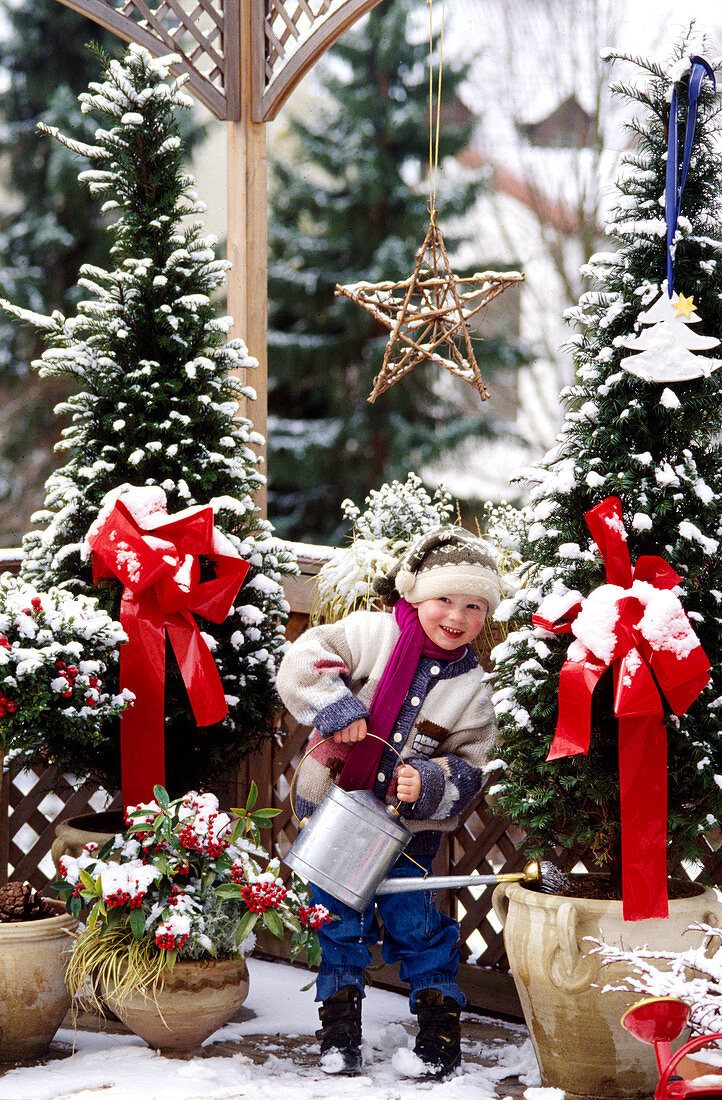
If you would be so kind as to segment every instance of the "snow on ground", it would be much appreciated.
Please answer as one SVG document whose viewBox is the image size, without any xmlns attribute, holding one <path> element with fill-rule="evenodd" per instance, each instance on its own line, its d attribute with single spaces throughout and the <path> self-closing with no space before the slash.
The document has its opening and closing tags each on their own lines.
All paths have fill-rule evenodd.
<svg viewBox="0 0 722 1100">
<path fill-rule="evenodd" d="M 77 1031 L 74 1054 L 39 1065 L 11 1069 L 0 1077 L 0 1100 L 189 1100 L 278 1100 L 285 1095 L 297 1100 L 377 1100 L 419 1100 L 419 1095 L 433 1090 L 433 1100 L 497 1100 L 506 1096 L 503 1079 L 517 1075 L 526 1087 L 525 1100 L 564 1100 L 561 1091 L 541 1088 L 530 1041 L 494 1045 L 482 1051 L 478 1042 L 465 1041 L 464 1056 L 488 1055 L 489 1067 L 466 1061 L 462 1073 L 443 1083 L 421 1082 L 402 1076 L 398 1067 L 405 1068 L 412 1062 L 411 1039 L 401 1023 L 410 1021 L 407 997 L 371 987 L 364 1002 L 364 1060 L 369 1073 L 355 1078 L 322 1075 L 310 1056 L 316 1048 L 313 1034 L 318 1024 L 313 990 L 303 991 L 309 979 L 308 971 L 249 958 L 250 992 L 241 1012 L 242 1021 L 227 1024 L 205 1043 L 205 1057 L 169 1058 L 151 1050 L 136 1036 Z M 251 1036 L 263 1036 L 268 1059 L 259 1065 L 245 1052 L 230 1053 L 228 1045 Z M 72 1050 L 73 1030 L 61 1029 L 54 1042 Z M 214 1056 L 209 1048 L 222 1042 L 224 1056 Z M 521 1039 L 524 1029 L 519 1025 L 504 1025 Z M 286 1044 L 289 1037 L 298 1037 L 295 1044 Z"/>
</svg>

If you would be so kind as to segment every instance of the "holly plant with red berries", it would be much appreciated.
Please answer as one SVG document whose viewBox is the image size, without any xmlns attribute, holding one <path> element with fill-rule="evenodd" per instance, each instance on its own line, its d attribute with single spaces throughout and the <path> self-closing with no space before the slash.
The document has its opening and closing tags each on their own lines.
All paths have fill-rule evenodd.
<svg viewBox="0 0 722 1100">
<path fill-rule="evenodd" d="M 100 724 L 105 717 L 120 713 L 133 701 L 132 693 L 125 691 L 118 693 L 110 686 L 118 677 L 107 670 L 117 666 L 119 648 L 127 639 L 122 627 L 98 606 L 95 599 L 54 588 L 43 591 L 7 573 L 0 575 L 0 755 L 21 741 L 26 745 L 32 741 L 40 751 L 49 725 L 68 742 L 93 740 L 98 737 Z"/>
<path fill-rule="evenodd" d="M 245 807 L 221 813 L 214 794 L 192 792 L 172 801 L 163 787 L 154 787 L 155 801 L 127 809 L 125 830 L 100 849 L 88 844 L 79 857 L 61 857 L 62 879 L 52 884 L 74 916 L 87 915 L 86 927 L 76 941 L 69 966 L 69 983 L 81 998 L 94 999 L 87 978 L 97 969 L 110 976 L 121 958 L 127 959 L 126 975 L 133 988 L 162 980 L 163 971 L 174 966 L 176 959 L 244 956 L 255 944 L 254 928 L 259 924 L 278 938 L 289 938 L 292 959 L 303 951 L 312 966 L 320 957 L 316 928 L 332 918 L 322 906 L 310 905 L 304 886 L 296 880 L 284 884 L 278 859 L 271 859 L 260 843 L 260 831 L 280 811 L 256 806 L 258 790 L 253 782 Z"/>
</svg>

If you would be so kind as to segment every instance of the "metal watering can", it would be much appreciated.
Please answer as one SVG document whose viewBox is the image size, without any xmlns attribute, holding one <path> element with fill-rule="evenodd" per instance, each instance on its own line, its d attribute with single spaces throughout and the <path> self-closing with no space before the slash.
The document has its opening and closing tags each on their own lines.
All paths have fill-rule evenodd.
<svg viewBox="0 0 722 1100">
<path fill-rule="evenodd" d="M 323 889 L 333 897 L 359 912 L 363 912 L 377 895 L 473 885 L 488 885 L 511 881 L 542 882 L 542 869 L 539 863 L 528 863 L 522 872 L 496 875 L 433 876 L 385 879 L 386 874 L 403 852 L 412 835 L 399 816 L 398 806 L 386 805 L 369 791 L 345 791 L 334 783 L 310 818 L 298 819 L 293 799 L 293 788 L 297 773 L 306 759 L 323 742 L 319 742 L 303 756 L 293 775 L 289 792 L 292 813 L 299 825 L 299 832 L 284 859 L 285 863 L 302 878 Z M 402 761 L 402 757 L 393 746 L 389 746 Z M 375 734 L 366 735 L 384 741 Z M 412 864 L 417 862 L 407 855 Z"/>
</svg>

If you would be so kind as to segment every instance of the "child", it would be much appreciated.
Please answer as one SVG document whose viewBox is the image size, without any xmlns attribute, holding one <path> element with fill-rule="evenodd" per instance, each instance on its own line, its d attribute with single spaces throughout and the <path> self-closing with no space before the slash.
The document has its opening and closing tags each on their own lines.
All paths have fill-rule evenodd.
<svg viewBox="0 0 722 1100">
<path fill-rule="evenodd" d="M 346 790 L 368 789 L 387 803 L 401 801 L 400 813 L 413 838 L 388 875 L 406 877 L 428 873 L 443 832 L 453 831 L 463 810 L 480 791 L 483 767 L 493 751 L 496 733 L 489 691 L 471 644 L 500 600 L 496 562 L 484 542 L 458 526 L 440 526 L 420 537 L 375 587 L 394 614 L 358 610 L 336 624 L 309 629 L 291 646 L 279 669 L 277 687 L 283 701 L 296 720 L 315 727 L 309 745 L 325 741 L 300 769 L 297 798 L 299 816 L 311 815 L 333 780 Z M 415 1051 L 432 1077 L 443 1078 L 460 1066 L 460 1010 L 466 1001 L 456 982 L 459 959 L 459 924 L 436 908 L 430 891 L 382 895 L 375 900 L 384 928 L 382 955 L 386 963 L 400 962 L 400 977 L 410 985 L 410 1005 L 419 1022 Z M 319 929 L 322 953 L 316 987 L 321 1023 L 321 1054 L 339 1053 L 321 1061 L 329 1071 L 355 1074 L 361 1071 L 361 1004 L 364 970 L 371 958 L 368 946 L 379 940 L 374 904 L 360 914 L 313 885 L 312 898 L 338 918 Z M 389 744 L 365 736 L 373 732 Z"/>
</svg>

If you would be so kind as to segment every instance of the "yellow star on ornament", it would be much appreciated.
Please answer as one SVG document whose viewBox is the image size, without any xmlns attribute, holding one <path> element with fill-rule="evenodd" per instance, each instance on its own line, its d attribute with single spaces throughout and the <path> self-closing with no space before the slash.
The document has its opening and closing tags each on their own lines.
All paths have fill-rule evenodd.
<svg viewBox="0 0 722 1100">
<path fill-rule="evenodd" d="M 416 264 L 409 279 L 398 282 L 364 283 L 336 287 L 335 296 L 345 296 L 366 310 L 390 332 L 381 369 L 368 399 L 370 403 L 418 364 L 425 361 L 435 362 L 476 388 L 482 400 L 490 397 L 478 368 L 471 344 L 469 321 L 507 288 L 524 280 L 524 275 L 517 272 L 482 272 L 465 279 L 456 277 L 452 272 L 434 210 L 424 242 L 416 257 Z"/>
<path fill-rule="evenodd" d="M 674 304 L 676 311 L 678 317 L 683 316 L 690 320 L 691 312 L 695 309 L 693 296 L 688 297 L 688 298 L 681 294 L 680 293 L 677 300 Z"/>
</svg>

